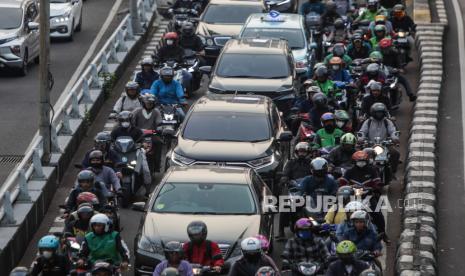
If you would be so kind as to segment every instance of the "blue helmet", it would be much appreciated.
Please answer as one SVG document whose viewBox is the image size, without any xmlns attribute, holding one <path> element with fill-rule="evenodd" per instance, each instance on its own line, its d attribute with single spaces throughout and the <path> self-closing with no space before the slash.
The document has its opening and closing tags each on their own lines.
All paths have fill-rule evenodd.
<svg viewBox="0 0 465 276">
<path fill-rule="evenodd" d="M 39 240 L 38 247 L 40 249 L 51 249 L 55 250 L 58 249 L 59 245 L 59 241 L 57 237 L 53 235 L 48 235 L 43 237 Z"/>
</svg>

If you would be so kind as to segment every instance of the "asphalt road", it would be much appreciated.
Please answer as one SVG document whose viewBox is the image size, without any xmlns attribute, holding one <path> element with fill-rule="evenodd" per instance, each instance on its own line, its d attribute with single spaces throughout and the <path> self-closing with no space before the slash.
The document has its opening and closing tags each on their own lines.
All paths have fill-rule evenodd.
<svg viewBox="0 0 465 276">
<path fill-rule="evenodd" d="M 0 142 L 0 156 L 5 155 L 23 155 L 33 136 L 38 129 L 38 119 L 39 88 L 38 74 L 39 72 L 37 64 L 31 64 L 29 74 L 25 77 L 17 77 L 7 72 L 0 72 Z M 53 75 L 55 83 L 51 93 L 51 101 L 53 105 L 59 97 L 98 33 L 107 17 L 109 12 L 115 1 L 113 0 L 91 0 L 85 2 L 83 6 L 83 21 L 82 32 L 75 33 L 74 42 L 54 41 L 51 44 L 51 71 Z M 15 164 L 0 164 L 0 183 L 3 183 Z M 120 16 L 116 16 L 114 22 L 118 20 Z M 115 29 L 111 26 L 109 30 Z"/>
<path fill-rule="evenodd" d="M 461 95 L 459 58 L 457 32 L 458 28 L 457 24 L 464 24 L 464 22 L 457 22 L 451 0 L 445 1 L 449 24 L 444 41 L 448 41 L 444 45 L 444 79 L 440 98 L 439 143 L 439 174 L 437 184 L 438 207 L 437 212 L 438 225 L 437 264 L 439 275 L 463 275 L 465 271 L 465 264 L 463 260 L 461 250 L 465 245 L 465 236 L 462 231 L 465 227 L 465 221 L 463 217 L 465 208 L 464 167 L 463 129 L 462 127 L 464 111 L 461 101 Z M 465 14 L 464 1 L 459 1 L 460 9 L 459 13 Z"/>
</svg>

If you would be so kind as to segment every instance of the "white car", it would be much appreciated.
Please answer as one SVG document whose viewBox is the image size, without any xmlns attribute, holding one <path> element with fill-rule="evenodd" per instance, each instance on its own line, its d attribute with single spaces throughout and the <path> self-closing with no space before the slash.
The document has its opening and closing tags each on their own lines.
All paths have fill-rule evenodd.
<svg viewBox="0 0 465 276">
<path fill-rule="evenodd" d="M 71 41 L 73 40 L 74 31 L 78 32 L 81 30 L 82 24 L 82 9 L 83 5 L 82 0 L 50 0 L 50 36 L 54 38 L 66 38 Z"/>
</svg>

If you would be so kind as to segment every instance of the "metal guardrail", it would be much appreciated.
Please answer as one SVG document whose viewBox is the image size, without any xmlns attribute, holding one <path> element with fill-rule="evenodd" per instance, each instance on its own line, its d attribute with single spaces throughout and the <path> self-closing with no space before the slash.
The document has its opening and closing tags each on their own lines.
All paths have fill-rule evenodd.
<svg viewBox="0 0 465 276">
<path fill-rule="evenodd" d="M 135 41 L 135 35 L 132 28 L 131 16 L 127 14 L 119 25 L 70 90 L 63 93 L 67 93 L 66 97 L 55 107 L 53 120 L 51 126 L 52 153 L 61 153 L 58 142 L 58 135 L 73 136 L 73 131 L 70 125 L 70 120 L 75 119 L 80 120 L 84 119 L 85 114 L 82 114 L 79 104 L 85 104 L 84 105 L 93 103 L 90 91 L 92 89 L 101 89 L 104 83 L 104 80 L 101 74 L 110 73 L 110 64 L 117 64 L 121 62 L 118 56 L 119 53 L 125 53 L 128 51 L 127 42 Z M 28 179 L 45 179 L 44 170 L 41 161 L 43 154 L 43 136 L 36 135 L 26 151 L 23 159 L 13 170 L 0 188 L 0 219 L 3 225 L 13 225 L 16 223 L 13 212 L 13 203 L 17 201 L 30 201 L 27 183 Z M 148 28 L 148 24 L 151 19 L 147 16 L 152 13 L 155 0 L 139 0 L 137 4 L 138 10 L 138 14 L 142 27 Z"/>
</svg>

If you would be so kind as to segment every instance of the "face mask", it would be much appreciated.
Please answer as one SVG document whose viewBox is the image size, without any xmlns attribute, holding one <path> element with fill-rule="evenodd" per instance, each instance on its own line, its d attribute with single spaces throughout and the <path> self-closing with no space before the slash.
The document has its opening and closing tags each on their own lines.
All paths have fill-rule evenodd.
<svg viewBox="0 0 465 276">
<path fill-rule="evenodd" d="M 362 168 L 366 166 L 367 164 L 367 162 L 365 161 L 357 161 L 356 164 L 357 167 Z"/>
<path fill-rule="evenodd" d="M 336 121 L 336 123 L 337 127 L 342 128 L 344 126 L 345 122 L 343 121 Z"/>
<path fill-rule="evenodd" d="M 172 79 L 170 78 L 162 78 L 162 81 L 166 84 L 167 84 L 171 83 Z"/>
<path fill-rule="evenodd" d="M 130 126 L 130 122 L 122 122 L 121 125 L 123 128 L 129 128 Z"/>
<path fill-rule="evenodd" d="M 297 236 L 301 239 L 306 240 L 310 240 L 312 237 L 312 233 L 309 231 L 298 231 Z"/>
<path fill-rule="evenodd" d="M 254 254 L 244 254 L 244 256 L 247 260 L 248 261 L 254 263 L 258 262 L 260 260 L 261 254 L 257 253 L 252 253 Z"/>
<path fill-rule="evenodd" d="M 91 163 L 91 167 L 98 169 L 101 169 L 103 166 L 103 164 L 101 163 Z"/>
<path fill-rule="evenodd" d="M 384 113 L 382 112 L 376 112 L 373 117 L 378 120 L 382 120 L 384 117 Z"/>
<path fill-rule="evenodd" d="M 324 128 L 326 132 L 332 133 L 334 131 L 335 127 L 335 126 L 331 124 L 332 125 L 325 125 Z"/>
<path fill-rule="evenodd" d="M 174 41 L 172 40 L 168 40 L 167 39 L 166 44 L 169 46 L 173 45 Z"/>
<path fill-rule="evenodd" d="M 45 259 L 49 259 L 53 256 L 53 252 L 49 251 L 44 251 L 43 250 L 42 255 Z"/>
<path fill-rule="evenodd" d="M 339 70 L 339 65 L 332 65 L 332 70 L 336 70 L 335 71 Z"/>
</svg>

